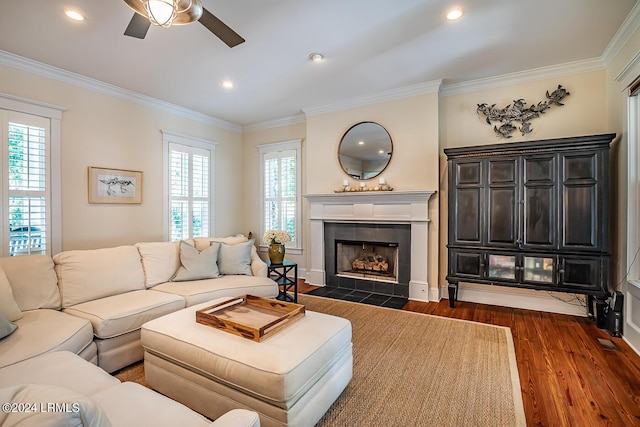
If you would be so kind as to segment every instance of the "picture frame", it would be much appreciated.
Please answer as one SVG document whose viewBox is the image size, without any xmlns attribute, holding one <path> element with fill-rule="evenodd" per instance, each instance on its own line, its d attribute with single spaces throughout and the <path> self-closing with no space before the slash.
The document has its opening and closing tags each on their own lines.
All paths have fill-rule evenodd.
<svg viewBox="0 0 640 427">
<path fill-rule="evenodd" d="M 141 204 L 143 200 L 143 172 L 141 171 L 118 169 L 113 169 L 90 166 L 88 168 L 88 199 L 89 203 L 100 204 Z"/>
</svg>

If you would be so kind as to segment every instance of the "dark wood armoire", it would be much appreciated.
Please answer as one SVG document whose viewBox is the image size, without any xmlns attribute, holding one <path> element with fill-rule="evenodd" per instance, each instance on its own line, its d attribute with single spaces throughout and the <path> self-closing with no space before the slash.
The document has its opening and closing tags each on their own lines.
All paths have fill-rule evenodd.
<svg viewBox="0 0 640 427">
<path fill-rule="evenodd" d="M 596 316 L 603 319 L 608 295 L 609 258 L 609 146 L 616 134 L 586 136 L 444 149 L 448 159 L 448 273 L 450 307 L 454 307 L 459 282 L 466 282 L 583 294 L 589 295 L 589 313 L 594 315 L 592 302 L 595 297 Z"/>
</svg>

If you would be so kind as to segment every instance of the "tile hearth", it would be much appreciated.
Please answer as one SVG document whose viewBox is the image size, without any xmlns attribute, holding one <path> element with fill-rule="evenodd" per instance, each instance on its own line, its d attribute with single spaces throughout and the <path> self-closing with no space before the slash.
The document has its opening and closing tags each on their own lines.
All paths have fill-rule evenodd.
<svg viewBox="0 0 640 427">
<path fill-rule="evenodd" d="M 363 291 L 343 288 L 321 287 L 309 292 L 306 294 L 360 303 L 391 308 L 402 309 L 408 301 L 406 297 L 386 295 Z"/>
</svg>

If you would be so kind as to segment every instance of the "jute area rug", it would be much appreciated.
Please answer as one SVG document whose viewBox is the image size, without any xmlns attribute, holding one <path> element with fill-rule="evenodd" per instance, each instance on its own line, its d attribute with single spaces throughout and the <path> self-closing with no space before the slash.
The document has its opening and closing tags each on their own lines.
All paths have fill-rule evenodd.
<svg viewBox="0 0 640 427">
<path fill-rule="evenodd" d="M 475 426 L 526 426 L 511 330 L 507 328 L 404 311 L 299 294 L 299 303 L 304 304 L 307 310 L 316 311 L 343 317 L 351 321 L 353 333 L 354 374 L 350 384 L 316 426 L 327 426 Z"/>
</svg>

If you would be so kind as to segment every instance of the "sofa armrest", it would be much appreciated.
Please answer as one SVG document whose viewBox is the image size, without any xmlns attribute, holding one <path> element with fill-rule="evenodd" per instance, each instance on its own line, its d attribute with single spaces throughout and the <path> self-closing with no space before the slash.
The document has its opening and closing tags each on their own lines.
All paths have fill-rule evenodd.
<svg viewBox="0 0 640 427">
<path fill-rule="evenodd" d="M 251 252 L 251 266 L 252 274 L 255 276 L 267 277 L 267 266 L 265 262 L 258 256 L 257 250 L 254 245 Z"/>
<path fill-rule="evenodd" d="M 260 427 L 260 422 L 258 414 L 253 411 L 241 409 L 233 409 L 220 417 L 210 424 L 210 427 Z"/>
</svg>

